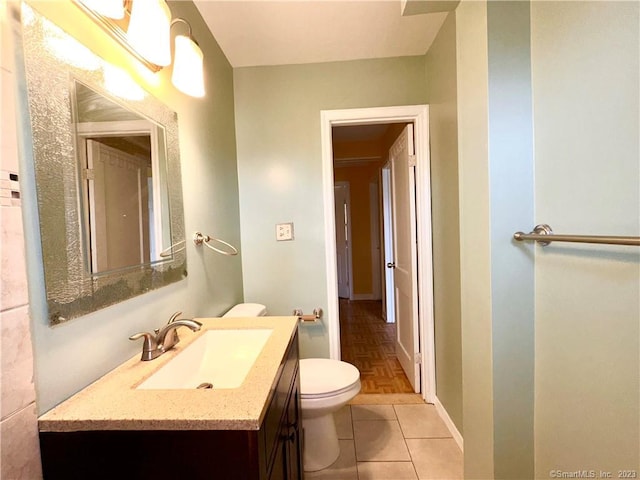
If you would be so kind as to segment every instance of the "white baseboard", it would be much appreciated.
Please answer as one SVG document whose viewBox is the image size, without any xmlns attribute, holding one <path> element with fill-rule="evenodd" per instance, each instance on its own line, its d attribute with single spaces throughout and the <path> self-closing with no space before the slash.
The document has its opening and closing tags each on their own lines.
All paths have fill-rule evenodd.
<svg viewBox="0 0 640 480">
<path fill-rule="evenodd" d="M 463 438 L 458 430 L 444 407 L 436 396 L 434 403 L 437 411 L 451 433 L 454 439 L 458 445 L 462 452 L 464 451 L 463 446 Z"/>
</svg>

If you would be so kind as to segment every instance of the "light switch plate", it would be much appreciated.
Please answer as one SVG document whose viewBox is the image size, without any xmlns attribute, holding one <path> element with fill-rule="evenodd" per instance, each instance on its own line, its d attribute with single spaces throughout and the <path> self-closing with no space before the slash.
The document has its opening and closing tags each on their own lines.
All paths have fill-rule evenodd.
<svg viewBox="0 0 640 480">
<path fill-rule="evenodd" d="M 294 236 L 293 223 L 282 223 L 276 225 L 276 241 L 286 241 L 293 240 Z"/>
</svg>

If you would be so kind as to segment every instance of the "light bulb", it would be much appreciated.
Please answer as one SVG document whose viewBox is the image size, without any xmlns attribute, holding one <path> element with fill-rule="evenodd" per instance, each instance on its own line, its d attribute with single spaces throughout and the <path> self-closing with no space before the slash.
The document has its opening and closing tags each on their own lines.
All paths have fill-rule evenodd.
<svg viewBox="0 0 640 480">
<path fill-rule="evenodd" d="M 177 89 L 188 95 L 195 97 L 203 97 L 205 93 L 204 87 L 203 68 L 203 54 L 200 48 L 190 37 L 182 35 L 177 35 L 175 41 L 175 56 L 173 65 L 172 82 Z"/>
<path fill-rule="evenodd" d="M 160 66 L 167 66 L 171 63 L 170 40 L 171 11 L 164 0 L 134 0 L 132 6 L 131 16 L 127 33 L 127 38 L 132 48 L 148 61 Z"/>
</svg>

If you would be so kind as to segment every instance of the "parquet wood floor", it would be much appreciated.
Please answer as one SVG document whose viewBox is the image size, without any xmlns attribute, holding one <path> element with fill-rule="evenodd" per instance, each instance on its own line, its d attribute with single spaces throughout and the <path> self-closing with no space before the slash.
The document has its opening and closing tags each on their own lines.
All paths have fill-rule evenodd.
<svg viewBox="0 0 640 480">
<path fill-rule="evenodd" d="M 381 301 L 352 301 L 345 299 L 340 299 L 339 303 L 340 313 L 340 331 L 342 360 L 354 364 L 361 372 L 361 393 L 366 394 L 413 393 L 413 390 L 395 354 L 395 345 L 396 325 L 386 323 L 382 317 L 382 306 Z"/>
</svg>

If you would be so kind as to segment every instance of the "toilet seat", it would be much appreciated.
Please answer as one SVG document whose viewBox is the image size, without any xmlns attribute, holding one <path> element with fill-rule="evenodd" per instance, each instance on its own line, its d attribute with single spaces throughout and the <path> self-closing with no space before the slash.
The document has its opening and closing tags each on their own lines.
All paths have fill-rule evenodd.
<svg viewBox="0 0 640 480">
<path fill-rule="evenodd" d="M 360 373 L 356 367 L 348 363 L 336 360 L 318 358 L 300 359 L 300 391 L 302 399 L 319 399 L 329 397 L 336 396 L 353 389 L 357 384 L 359 388 Z"/>
</svg>

